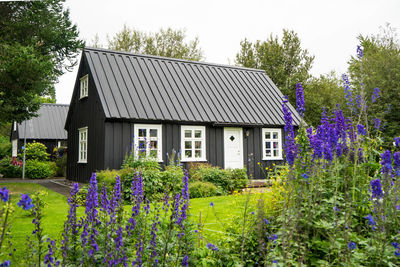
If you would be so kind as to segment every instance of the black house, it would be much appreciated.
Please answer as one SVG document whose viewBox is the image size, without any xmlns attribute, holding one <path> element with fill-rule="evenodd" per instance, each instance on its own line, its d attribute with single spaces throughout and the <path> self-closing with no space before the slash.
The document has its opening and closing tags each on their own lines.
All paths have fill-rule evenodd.
<svg viewBox="0 0 400 267">
<path fill-rule="evenodd" d="M 283 162 L 282 150 L 284 121 L 281 106 L 283 96 L 264 71 L 238 67 L 135 54 L 87 47 L 83 52 L 65 127 L 68 132 L 68 148 L 67 179 L 87 182 L 92 172 L 108 168 L 113 169 L 120 168 L 125 155 L 131 150 L 131 144 L 149 156 L 154 157 L 164 164 L 168 164 L 168 155 L 172 150 L 181 151 L 181 159 L 184 164 L 191 162 L 207 162 L 223 168 L 247 168 L 250 176 L 256 179 L 263 178 L 263 172 L 258 164 L 265 166 Z M 300 123 L 300 117 L 290 105 L 296 126 Z"/>
<path fill-rule="evenodd" d="M 34 141 L 42 143 L 47 146 L 47 153 L 52 154 L 54 147 L 67 146 L 67 133 L 64 128 L 69 106 L 64 104 L 42 104 L 38 112 L 38 116 L 18 124 L 15 121 L 12 126 L 11 132 L 12 156 L 15 157 L 21 150 L 24 143 L 24 139 L 26 136 L 26 142 L 30 143 Z"/>
</svg>

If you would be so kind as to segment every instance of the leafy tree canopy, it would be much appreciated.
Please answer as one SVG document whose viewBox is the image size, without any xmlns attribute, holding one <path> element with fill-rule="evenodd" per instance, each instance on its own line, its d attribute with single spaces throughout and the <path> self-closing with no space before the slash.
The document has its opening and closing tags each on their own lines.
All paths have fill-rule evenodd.
<svg viewBox="0 0 400 267">
<path fill-rule="evenodd" d="M 240 44 L 241 47 L 239 53 L 237 53 L 235 63 L 240 66 L 265 70 L 267 74 L 284 94 L 289 96 L 289 100 L 292 104 L 296 104 L 296 83 L 300 82 L 305 83 L 312 77 L 309 72 L 313 64 L 314 56 L 310 55 L 307 49 L 302 49 L 300 40 L 298 36 L 295 32 L 284 29 L 281 41 L 277 37 L 272 35 L 265 41 L 258 40 L 254 43 L 244 39 Z"/>
<path fill-rule="evenodd" d="M 400 44 L 396 30 L 390 27 L 390 24 L 382 28 L 380 33 L 376 35 L 365 36 L 361 35 L 358 37 L 360 45 L 363 49 L 363 56 L 360 58 L 354 55 L 349 62 L 348 68 L 352 82 L 353 88 L 355 88 L 355 94 L 359 94 L 364 96 L 367 107 L 367 111 L 371 120 L 370 124 L 374 125 L 373 122 L 374 118 L 379 118 L 384 120 L 384 128 L 383 133 L 386 143 L 392 142 L 393 137 L 400 135 L 400 97 Z M 379 88 L 380 94 L 380 98 L 373 102 L 372 97 L 375 88 Z"/>
<path fill-rule="evenodd" d="M 188 60 L 199 61 L 203 59 L 203 53 L 199 45 L 199 41 L 198 37 L 190 41 L 185 41 L 186 37 L 185 30 L 174 30 L 170 28 L 166 29 L 160 29 L 159 32 L 149 32 L 149 33 L 140 31 L 133 28 L 132 29 L 124 25 L 123 29 L 110 39 L 108 41 L 108 48 L 110 49 L 144 54 L 183 59 Z M 94 44 L 95 46 L 99 46 L 98 41 L 98 37 L 95 37 Z"/>
<path fill-rule="evenodd" d="M 69 12 L 63 8 L 64 0 L 45 0 L 41 1 L 24 1 L 0 2 L 0 124 L 15 121 L 20 122 L 35 115 L 42 102 L 41 97 L 50 97 L 55 99 L 55 93 L 54 84 L 59 76 L 77 64 L 76 57 L 85 43 L 77 38 L 79 34 L 76 26 L 70 21 Z"/>
</svg>

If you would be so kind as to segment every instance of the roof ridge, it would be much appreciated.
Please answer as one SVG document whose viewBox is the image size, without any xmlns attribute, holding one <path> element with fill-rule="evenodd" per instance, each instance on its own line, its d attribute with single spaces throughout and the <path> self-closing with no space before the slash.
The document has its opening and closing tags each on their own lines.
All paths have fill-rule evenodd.
<svg viewBox="0 0 400 267">
<path fill-rule="evenodd" d="M 55 103 L 42 103 L 41 105 L 56 106 L 69 106 L 69 104 Z"/>
<path fill-rule="evenodd" d="M 84 50 L 94 51 L 98 51 L 110 53 L 128 55 L 132 56 L 149 58 L 165 60 L 174 61 L 185 63 L 197 64 L 210 66 L 236 69 L 248 71 L 260 72 L 265 73 L 265 70 L 257 69 L 253 68 L 243 67 L 225 64 L 213 63 L 206 62 L 200 61 L 195 61 L 182 59 L 165 57 L 161 56 L 156 56 L 152 55 L 142 54 L 130 52 L 113 50 L 109 49 L 101 48 L 89 47 L 85 47 Z"/>
</svg>

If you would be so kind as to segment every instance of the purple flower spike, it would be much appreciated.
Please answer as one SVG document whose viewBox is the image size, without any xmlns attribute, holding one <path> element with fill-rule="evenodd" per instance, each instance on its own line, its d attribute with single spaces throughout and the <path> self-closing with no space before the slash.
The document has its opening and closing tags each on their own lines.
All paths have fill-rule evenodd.
<svg viewBox="0 0 400 267">
<path fill-rule="evenodd" d="M 372 180 L 370 183 L 372 191 L 372 198 L 376 198 L 379 199 L 384 196 L 383 195 L 382 187 L 380 179 L 379 178 L 375 180 Z"/>
<path fill-rule="evenodd" d="M 1 188 L 3 189 L 0 188 L 0 199 L 5 202 L 7 202 L 9 199 L 9 192 L 7 188 L 5 187 Z"/>
<path fill-rule="evenodd" d="M 297 83 L 296 86 L 296 100 L 297 110 L 301 117 L 304 117 L 305 109 L 304 93 L 303 90 L 301 83 Z"/>
<path fill-rule="evenodd" d="M 355 242 L 351 241 L 350 241 L 347 246 L 348 246 L 349 251 L 350 250 L 353 250 L 357 248 L 355 247 L 357 247 Z"/>
<path fill-rule="evenodd" d="M 28 210 L 34 207 L 34 205 L 32 203 L 32 199 L 30 198 L 28 194 L 21 194 L 21 199 L 17 204 L 18 206 L 23 208 L 24 210 Z"/>
<path fill-rule="evenodd" d="M 363 50 L 360 45 L 357 45 L 357 57 L 360 59 L 364 56 L 363 51 Z"/>
</svg>

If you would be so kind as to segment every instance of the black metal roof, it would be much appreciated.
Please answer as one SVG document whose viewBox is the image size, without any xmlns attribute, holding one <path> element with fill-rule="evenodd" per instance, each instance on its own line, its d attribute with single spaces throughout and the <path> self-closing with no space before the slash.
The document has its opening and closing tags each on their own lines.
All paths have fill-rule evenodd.
<svg viewBox="0 0 400 267">
<path fill-rule="evenodd" d="M 232 66 L 189 61 L 177 59 L 135 54 L 96 48 L 86 48 L 83 53 L 87 59 L 92 76 L 97 90 L 106 118 L 121 119 L 137 119 L 202 123 L 249 125 L 284 125 L 283 113 L 281 106 L 283 95 L 263 70 L 252 69 Z M 300 118 L 294 108 L 290 106 L 296 126 L 300 123 Z"/>
<path fill-rule="evenodd" d="M 18 125 L 19 140 L 25 138 L 25 121 L 26 123 L 26 139 L 56 139 L 58 140 L 67 139 L 67 133 L 64 129 L 64 126 L 68 111 L 70 105 L 60 104 L 42 104 L 38 112 L 38 116 L 33 118 L 29 120 L 24 121 Z"/>
</svg>

